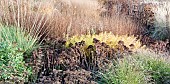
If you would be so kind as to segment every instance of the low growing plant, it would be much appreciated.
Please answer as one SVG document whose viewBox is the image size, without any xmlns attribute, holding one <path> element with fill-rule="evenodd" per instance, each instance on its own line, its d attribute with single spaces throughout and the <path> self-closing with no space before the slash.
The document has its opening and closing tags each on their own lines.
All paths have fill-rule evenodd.
<svg viewBox="0 0 170 84">
<path fill-rule="evenodd" d="M 0 45 L 0 73 L 1 71 L 0 81 L 3 81 L 8 82 L 6 81 L 22 83 L 26 81 L 28 81 L 28 76 L 31 75 L 31 68 L 25 66 L 25 62 L 23 60 L 23 53 L 18 50 L 18 48 L 9 43 L 4 41 L 5 42 L 1 42 Z"/>
<path fill-rule="evenodd" d="M 134 44 L 135 48 L 136 49 L 137 49 L 141 48 L 141 44 L 139 40 L 138 41 L 136 37 L 132 35 L 133 36 L 124 35 L 120 36 L 112 34 L 113 33 L 109 33 L 103 32 L 105 33 L 101 33 L 98 35 L 83 35 L 77 36 L 79 35 L 75 36 L 74 36 L 70 38 L 66 38 L 68 39 L 66 45 L 68 46 L 70 43 L 75 44 L 77 42 L 85 41 L 85 42 L 87 46 L 92 45 L 94 45 L 93 40 L 95 38 L 102 42 L 104 42 L 110 46 L 110 47 L 115 48 L 116 48 L 116 46 L 119 41 L 123 41 L 125 46 L 129 47 L 130 44 Z"/>
<path fill-rule="evenodd" d="M 31 52 L 35 47 L 36 49 L 36 42 L 37 42 L 36 38 L 32 38 L 30 34 L 29 36 L 29 33 L 27 33 L 19 28 L 12 26 L 2 26 L 1 24 L 0 29 L 0 74 L 0 81 L 5 81 L 5 82 L 9 81 L 15 83 L 23 83 L 27 81 L 28 81 L 28 76 L 32 74 L 31 69 L 30 67 L 26 66 L 26 63 L 25 63 L 23 54 L 29 52 Z"/>
<path fill-rule="evenodd" d="M 151 75 L 151 77 L 154 83 L 159 84 L 169 84 L 170 82 L 170 58 L 168 56 L 164 56 L 160 54 L 158 54 L 151 52 L 145 51 L 143 51 L 138 54 L 134 55 L 134 57 L 137 57 L 137 60 L 141 61 L 143 65 L 143 67 L 147 74 Z"/>
<path fill-rule="evenodd" d="M 145 74 L 141 67 L 140 62 L 139 62 L 133 58 L 131 57 L 125 57 L 125 58 L 118 60 L 118 62 L 114 65 L 112 65 L 112 69 L 111 67 L 107 72 L 102 73 L 102 77 L 100 81 L 97 81 L 101 84 L 104 84 L 102 83 L 107 84 L 146 84 L 145 81 Z"/>
<path fill-rule="evenodd" d="M 170 59 L 166 57 L 161 56 L 163 55 L 157 54 L 146 50 L 142 50 L 137 53 L 132 55 L 125 58 L 122 59 L 124 60 L 119 60 L 115 65 L 106 72 L 104 72 L 102 73 L 102 77 L 99 83 L 112 84 L 146 84 L 150 83 L 159 84 L 169 84 L 170 82 L 170 65 L 169 61 Z"/>
</svg>

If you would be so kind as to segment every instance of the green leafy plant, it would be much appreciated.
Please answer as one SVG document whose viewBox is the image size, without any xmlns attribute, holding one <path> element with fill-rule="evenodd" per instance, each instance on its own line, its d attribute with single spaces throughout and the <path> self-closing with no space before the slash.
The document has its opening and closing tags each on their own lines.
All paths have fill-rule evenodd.
<svg viewBox="0 0 170 84">
<path fill-rule="evenodd" d="M 27 52 L 31 52 L 35 47 L 36 49 L 36 44 L 37 40 L 36 38 L 32 38 L 30 34 L 29 36 L 29 33 L 27 33 L 19 28 L 11 26 L 2 26 L 1 24 L 0 29 L 0 66 L 1 64 L 0 69 L 1 74 L 0 77 L 0 81 L 10 81 L 16 83 L 23 83 L 27 81 L 28 81 L 28 76 L 32 74 L 31 69 L 28 65 L 27 67 L 24 61 L 24 57 L 23 54 Z"/>
<path fill-rule="evenodd" d="M 8 43 L 4 41 L 5 42 L 1 42 L 0 45 L 1 52 L 0 53 L 0 70 L 1 74 L 0 78 L 1 82 L 3 80 L 7 81 L 8 80 L 15 82 L 17 82 L 21 83 L 25 81 L 28 81 L 28 77 L 31 73 L 31 69 L 30 68 L 25 66 L 25 62 L 23 60 L 23 54 L 22 52 L 18 52 L 20 51 L 15 47 L 13 45 L 9 44 Z"/>
<path fill-rule="evenodd" d="M 143 50 L 135 54 L 129 56 L 118 61 L 115 65 L 106 72 L 101 73 L 102 75 L 102 77 L 99 83 L 112 84 L 146 84 L 150 83 L 159 84 L 169 84 L 170 82 L 170 65 L 169 61 L 170 59 L 164 59 L 166 58 L 159 54 L 159 55 L 155 53 L 145 50 L 143 52 Z"/>
</svg>

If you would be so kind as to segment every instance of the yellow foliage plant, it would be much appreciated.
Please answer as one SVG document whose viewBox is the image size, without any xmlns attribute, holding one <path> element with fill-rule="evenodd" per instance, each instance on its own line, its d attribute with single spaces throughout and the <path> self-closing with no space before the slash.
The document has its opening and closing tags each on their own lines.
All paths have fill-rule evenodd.
<svg viewBox="0 0 170 84">
<path fill-rule="evenodd" d="M 140 40 L 136 40 L 138 39 L 133 35 L 130 36 L 126 35 L 120 35 L 122 36 L 111 34 L 113 33 L 109 33 L 103 32 L 105 33 L 101 33 L 97 35 L 76 35 L 70 38 L 67 38 L 67 41 L 66 46 L 68 46 L 71 42 L 74 46 L 76 42 L 78 42 L 85 41 L 86 47 L 90 45 L 94 45 L 93 40 L 95 38 L 99 40 L 100 42 L 104 42 L 105 43 L 111 47 L 113 48 L 117 48 L 118 43 L 119 41 L 123 41 L 125 46 L 128 47 L 130 47 L 131 44 L 135 45 L 134 46 L 135 51 L 137 49 L 142 48 Z"/>
</svg>

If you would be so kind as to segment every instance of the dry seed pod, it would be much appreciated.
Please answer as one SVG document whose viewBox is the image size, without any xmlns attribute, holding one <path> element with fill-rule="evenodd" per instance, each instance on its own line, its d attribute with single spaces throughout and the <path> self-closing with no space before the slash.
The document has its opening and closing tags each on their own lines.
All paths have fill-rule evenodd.
<svg viewBox="0 0 170 84">
<path fill-rule="evenodd" d="M 119 46 L 120 45 L 124 45 L 124 41 L 120 41 L 122 40 L 118 41 Z"/>
<path fill-rule="evenodd" d="M 98 39 L 94 38 L 93 39 L 93 43 L 99 43 L 100 41 Z"/>
</svg>

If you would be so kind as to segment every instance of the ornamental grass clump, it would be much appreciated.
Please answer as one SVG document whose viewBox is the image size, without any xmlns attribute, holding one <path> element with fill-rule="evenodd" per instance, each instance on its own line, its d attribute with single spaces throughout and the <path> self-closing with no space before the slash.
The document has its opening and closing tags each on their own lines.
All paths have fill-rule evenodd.
<svg viewBox="0 0 170 84">
<path fill-rule="evenodd" d="M 170 59 L 168 55 L 159 54 L 152 52 L 150 52 L 146 50 L 142 50 L 140 51 L 139 52 L 139 53 L 134 55 L 134 56 L 137 60 L 141 61 L 142 65 L 143 63 L 143 68 L 147 74 L 149 74 L 152 81 L 153 82 L 157 84 L 169 84 L 170 82 Z"/>
<path fill-rule="evenodd" d="M 44 38 L 47 34 L 47 32 L 51 30 L 51 25 L 54 19 L 51 18 L 54 10 L 53 7 L 50 6 L 50 2 L 46 2 L 48 3 L 46 6 L 44 1 L 26 0 L 1 0 L 0 3 L 0 11 L 1 13 L 0 18 L 0 22 L 4 25 L 15 26 L 19 28 L 22 28 L 20 29 L 28 32 L 26 33 L 30 33 L 34 39 L 35 38 L 40 39 L 40 36 L 41 38 L 43 34 Z"/>
<path fill-rule="evenodd" d="M 138 61 L 132 57 L 128 56 L 130 57 L 126 57 L 122 59 L 117 62 L 115 63 L 117 64 L 112 65 L 112 67 L 106 72 L 101 73 L 101 76 L 102 74 L 101 80 L 98 81 L 99 84 L 146 84 L 147 82 L 145 80 L 145 72 L 141 70 L 143 69 L 142 68 L 139 61 Z"/>
<path fill-rule="evenodd" d="M 152 84 L 169 84 L 170 82 L 170 66 L 169 57 L 159 54 L 154 53 L 147 50 L 140 50 L 136 53 L 131 55 L 127 55 L 129 56 L 122 59 L 118 60 L 119 61 L 115 63 L 117 64 L 112 65 L 112 67 L 105 72 L 103 72 L 100 74 L 102 78 L 98 82 L 102 84 L 104 83 L 107 84 Z"/>
<path fill-rule="evenodd" d="M 3 43 L 4 41 L 8 43 L 8 44 L 12 44 L 14 47 L 19 48 L 20 51 L 24 53 L 25 52 L 29 51 L 29 52 L 35 48 L 36 47 L 37 39 L 38 38 L 33 38 L 29 33 L 23 30 L 22 30 L 19 28 L 12 26 L 1 26 L 0 29 L 0 37 L 1 37 L 0 39 Z"/>
</svg>

